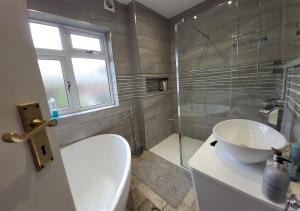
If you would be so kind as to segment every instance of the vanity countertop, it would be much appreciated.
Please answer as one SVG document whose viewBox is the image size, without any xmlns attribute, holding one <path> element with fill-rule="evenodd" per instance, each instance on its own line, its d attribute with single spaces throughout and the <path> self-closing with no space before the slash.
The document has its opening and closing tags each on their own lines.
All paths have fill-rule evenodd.
<svg viewBox="0 0 300 211">
<path fill-rule="evenodd" d="M 198 150 L 189 161 L 190 168 L 216 182 L 226 186 L 234 191 L 240 192 L 241 194 L 245 194 L 246 197 L 250 197 L 254 199 L 268 204 L 277 208 L 284 208 L 286 203 L 278 204 L 274 203 L 269 200 L 262 194 L 261 189 L 262 180 L 265 163 L 248 165 L 242 164 L 236 161 L 223 152 L 219 150 L 217 143 L 215 147 L 210 145 L 215 139 L 213 133 Z M 298 199 L 300 198 L 300 184 L 298 183 L 290 182 L 289 193 L 293 193 L 297 195 Z"/>
</svg>

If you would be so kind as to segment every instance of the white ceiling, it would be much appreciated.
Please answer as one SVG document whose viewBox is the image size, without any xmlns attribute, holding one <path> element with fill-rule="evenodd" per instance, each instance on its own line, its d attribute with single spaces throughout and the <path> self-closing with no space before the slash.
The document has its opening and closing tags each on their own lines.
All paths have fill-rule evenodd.
<svg viewBox="0 0 300 211">
<path fill-rule="evenodd" d="M 206 1 L 204 0 L 137 0 L 138 2 L 151 9 L 158 13 L 167 18 L 169 18 L 173 17 L 190 8 L 200 3 Z M 119 2 L 125 4 L 127 4 L 131 2 L 131 0 L 116 0 Z"/>
</svg>

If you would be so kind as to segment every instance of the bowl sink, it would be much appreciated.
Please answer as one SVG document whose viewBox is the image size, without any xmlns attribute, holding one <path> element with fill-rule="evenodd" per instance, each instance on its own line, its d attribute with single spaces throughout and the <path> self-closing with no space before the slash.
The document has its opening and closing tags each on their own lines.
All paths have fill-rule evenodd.
<svg viewBox="0 0 300 211">
<path fill-rule="evenodd" d="M 272 147 L 280 150 L 285 147 L 287 142 L 284 136 L 280 133 L 274 129 L 264 124 L 257 122 L 249 120 L 241 119 L 233 119 L 221 122 L 215 125 L 213 129 L 213 133 L 215 137 L 218 142 L 217 146 L 223 151 L 231 157 L 236 160 L 242 163 L 249 164 L 253 163 L 257 163 L 265 161 L 272 155 Z"/>
</svg>

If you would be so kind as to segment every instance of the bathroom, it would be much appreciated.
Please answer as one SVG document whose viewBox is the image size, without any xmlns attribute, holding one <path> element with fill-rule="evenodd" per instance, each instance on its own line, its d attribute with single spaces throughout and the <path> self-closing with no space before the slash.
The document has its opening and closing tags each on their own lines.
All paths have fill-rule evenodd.
<svg viewBox="0 0 300 211">
<path fill-rule="evenodd" d="M 300 141 L 300 82 L 299 78 L 300 0 L 84 0 L 0 0 L 1 47 L 0 52 L 1 103 L 0 146 L 0 211 L 74 211 L 146 211 L 150 210 L 171 211 L 208 211 L 296 210 L 300 205 L 300 185 L 297 181 L 300 173 L 300 152 L 297 148 Z M 281 182 L 288 177 L 279 201 L 264 191 L 266 168 L 282 173 Z M 291 164 L 272 161 L 272 147 L 282 151 L 283 158 L 277 150 L 276 159 L 290 159 Z"/>
</svg>

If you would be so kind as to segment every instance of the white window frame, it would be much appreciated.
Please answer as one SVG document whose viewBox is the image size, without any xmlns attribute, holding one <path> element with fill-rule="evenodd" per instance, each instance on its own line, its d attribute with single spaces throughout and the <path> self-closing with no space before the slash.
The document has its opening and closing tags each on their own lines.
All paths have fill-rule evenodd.
<svg viewBox="0 0 300 211">
<path fill-rule="evenodd" d="M 65 24 L 51 22 L 34 18 L 30 18 L 28 22 L 58 27 L 62 44 L 62 50 L 44 49 L 36 48 L 37 60 L 60 60 L 65 84 L 65 87 L 69 103 L 69 107 L 59 109 L 60 115 L 66 116 L 83 112 L 96 110 L 103 109 L 115 106 L 119 104 L 117 92 L 116 93 L 117 88 L 113 78 L 115 76 L 113 58 L 112 53 L 112 49 L 109 49 L 107 34 L 102 31 L 88 30 L 77 27 L 70 26 Z M 106 64 L 108 82 L 109 86 L 110 98 L 110 102 L 105 104 L 99 104 L 91 106 L 83 107 L 80 106 L 79 93 L 78 93 L 76 81 L 71 59 L 72 58 L 97 59 L 101 60 L 105 60 Z M 71 38 L 71 34 L 74 34 L 99 39 L 100 43 L 100 51 L 93 51 L 81 49 L 76 49 L 72 47 Z M 68 88 L 68 84 L 72 85 Z"/>
</svg>

